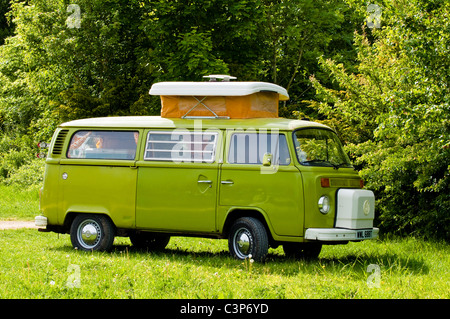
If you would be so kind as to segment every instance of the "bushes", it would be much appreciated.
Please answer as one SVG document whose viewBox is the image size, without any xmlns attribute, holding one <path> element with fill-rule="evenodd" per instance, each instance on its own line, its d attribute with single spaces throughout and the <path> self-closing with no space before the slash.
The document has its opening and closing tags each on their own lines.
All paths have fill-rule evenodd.
<svg viewBox="0 0 450 319">
<path fill-rule="evenodd" d="M 11 171 L 9 177 L 4 180 L 5 185 L 15 185 L 21 187 L 21 188 L 38 187 L 42 184 L 44 175 L 45 167 L 45 160 L 41 159 L 35 159 L 24 165 L 23 165 L 18 168 Z"/>
<path fill-rule="evenodd" d="M 2 136 L 0 143 L 0 183 L 8 185 L 15 185 L 24 188 L 40 185 L 43 180 L 44 172 L 45 160 L 37 158 L 34 154 L 38 153 L 38 149 L 30 146 L 31 142 L 29 137 L 25 136 L 18 139 L 6 134 Z"/>
<path fill-rule="evenodd" d="M 355 43 L 358 53 L 357 72 L 350 74 L 340 65 L 330 60 L 321 59 L 321 65 L 341 87 L 340 91 L 325 88 L 315 78 L 311 79 L 321 102 L 312 102 L 347 142 L 347 149 L 351 153 L 367 187 L 375 191 L 378 199 L 378 222 L 384 231 L 450 240 L 450 95 L 447 87 L 450 82 L 450 35 L 447 31 L 450 26 L 450 4 L 446 2 L 436 2 L 434 7 L 426 6 L 422 0 L 414 0 L 391 7 L 387 5 L 383 12 L 385 26 L 381 30 L 364 31 L 371 34 L 355 34 Z"/>
</svg>

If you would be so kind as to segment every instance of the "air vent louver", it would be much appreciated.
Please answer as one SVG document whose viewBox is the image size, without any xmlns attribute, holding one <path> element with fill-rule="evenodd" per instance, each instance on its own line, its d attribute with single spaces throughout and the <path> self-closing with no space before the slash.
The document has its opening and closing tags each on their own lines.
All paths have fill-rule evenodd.
<svg viewBox="0 0 450 319">
<path fill-rule="evenodd" d="M 52 155 L 61 155 L 65 139 L 67 135 L 68 131 L 69 130 L 61 130 L 58 134 L 58 135 L 55 141 L 52 152 Z"/>
</svg>

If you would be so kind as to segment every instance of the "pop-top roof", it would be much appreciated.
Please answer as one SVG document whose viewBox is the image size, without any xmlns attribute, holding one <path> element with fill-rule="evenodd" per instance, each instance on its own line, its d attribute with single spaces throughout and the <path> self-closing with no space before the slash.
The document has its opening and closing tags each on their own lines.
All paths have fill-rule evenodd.
<svg viewBox="0 0 450 319">
<path fill-rule="evenodd" d="M 262 82 L 240 82 L 221 81 L 217 82 L 161 82 L 153 84 L 149 92 L 151 95 L 172 96 L 244 96 L 262 92 L 269 92 L 278 93 L 279 97 L 279 100 L 284 101 L 288 100 L 289 96 L 286 90 L 282 87 L 272 83 Z"/>
</svg>

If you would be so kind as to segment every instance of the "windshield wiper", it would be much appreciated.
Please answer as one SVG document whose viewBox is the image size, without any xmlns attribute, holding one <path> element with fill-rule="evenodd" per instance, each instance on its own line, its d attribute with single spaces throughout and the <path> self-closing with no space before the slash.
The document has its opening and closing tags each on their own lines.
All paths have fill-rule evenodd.
<svg viewBox="0 0 450 319">
<path fill-rule="evenodd" d="M 301 162 L 303 164 L 321 163 L 326 163 L 330 165 L 335 169 L 337 170 L 338 169 L 341 167 L 349 165 L 349 164 L 344 162 L 339 164 L 335 164 L 326 160 L 316 159 L 312 160 L 309 160 Z"/>
<path fill-rule="evenodd" d="M 326 163 L 332 166 L 336 169 L 338 169 L 338 167 L 334 164 L 328 161 L 319 159 L 312 159 L 314 160 L 309 160 L 301 162 L 304 164 L 308 164 L 321 163 Z"/>
<path fill-rule="evenodd" d="M 336 164 L 335 164 L 337 167 L 338 168 L 342 167 L 353 168 L 353 167 L 350 163 L 342 162 L 344 163 Z"/>
</svg>

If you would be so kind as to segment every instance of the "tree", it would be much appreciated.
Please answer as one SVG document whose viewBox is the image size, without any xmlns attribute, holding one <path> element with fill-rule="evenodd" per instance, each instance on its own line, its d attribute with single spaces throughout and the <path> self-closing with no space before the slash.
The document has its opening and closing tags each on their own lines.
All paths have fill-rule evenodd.
<svg viewBox="0 0 450 319">
<path fill-rule="evenodd" d="M 12 16 L 16 27 L 14 36 L 8 38 L 0 48 L 0 126 L 2 130 L 0 148 L 2 163 L 1 177 L 7 178 L 18 167 L 31 161 L 36 151 L 35 146 L 38 141 L 48 141 L 57 125 L 61 122 L 81 117 L 152 113 L 148 91 L 153 79 L 142 59 L 142 55 L 149 46 L 148 40 L 139 29 L 144 13 L 140 1 L 111 0 L 103 1 L 70 1 L 53 0 L 47 1 L 40 0 L 20 1 L 11 1 Z"/>
<path fill-rule="evenodd" d="M 316 113 L 309 109 L 305 108 L 304 100 L 314 99 L 314 91 L 309 80 L 310 74 L 315 74 L 317 78 L 329 85 L 334 85 L 328 81 L 328 76 L 319 69 L 317 61 L 320 56 L 325 56 L 341 62 L 352 64 L 356 55 L 352 45 L 352 37 L 353 31 L 357 26 L 355 16 L 360 14 L 350 9 L 343 1 L 327 0 L 306 0 L 302 1 L 288 0 L 264 1 L 265 44 L 268 49 L 268 55 L 263 66 L 267 73 L 266 80 L 281 85 L 289 91 L 290 101 L 285 103 L 280 110 L 281 115 L 285 117 L 293 117 L 295 111 L 310 114 Z"/>
<path fill-rule="evenodd" d="M 328 79 L 318 70 L 317 57 L 323 55 L 345 61 L 352 60 L 354 53 L 350 41 L 353 20 L 345 18 L 354 14 L 338 0 L 273 0 L 205 0 L 201 1 L 183 0 L 171 1 L 151 0 L 11 0 L 9 17 L 16 28 L 0 47 L 0 138 L 0 152 L 3 162 L 1 176 L 6 177 L 13 168 L 27 163 L 36 151 L 34 146 L 39 140 L 49 141 L 58 123 L 78 118 L 119 115 L 159 115 L 160 105 L 159 98 L 147 94 L 153 82 L 171 80 L 201 80 L 203 75 L 225 73 L 237 76 L 239 80 L 275 82 L 288 88 L 292 100 L 281 109 L 281 115 L 291 117 L 294 110 L 298 111 L 305 98 L 312 95 L 311 85 L 307 80 L 309 74 L 314 73 L 324 82 Z"/>
<path fill-rule="evenodd" d="M 169 80 L 200 80 L 204 75 L 226 73 L 232 74 L 242 80 L 253 80 L 258 77 L 260 70 L 259 55 L 264 50 L 263 42 L 261 6 L 259 1 L 231 0 L 222 0 L 200 1 L 183 0 L 181 1 L 150 1 L 148 5 L 148 17 L 142 27 L 145 33 L 153 44 L 150 57 L 155 69 L 158 81 Z"/>
<path fill-rule="evenodd" d="M 11 35 L 13 31 L 13 27 L 9 20 L 8 19 L 8 13 L 10 10 L 9 0 L 0 0 L 0 45 L 2 45 L 4 41 L 5 38 Z"/>
<path fill-rule="evenodd" d="M 354 52 L 351 41 L 354 24 L 353 13 L 342 1 L 334 0 L 261 0 L 255 1 L 237 0 L 185 1 L 152 1 L 149 5 L 149 18 L 142 27 L 154 46 L 151 52 L 151 59 L 158 71 L 157 80 L 199 80 L 204 74 L 225 72 L 235 76 L 240 80 L 261 80 L 276 83 L 285 87 L 290 91 L 291 101 L 281 109 L 281 116 L 293 117 L 293 111 L 298 111 L 304 98 L 313 97 L 308 75 L 316 72 L 321 79 L 317 63 L 317 57 L 324 55 L 344 61 L 354 60 Z"/>
<path fill-rule="evenodd" d="M 321 59 L 321 65 L 340 86 L 340 90 L 332 90 L 323 86 L 312 76 L 312 82 L 322 103 L 312 102 L 311 105 L 319 109 L 321 113 L 327 116 L 329 124 L 336 128 L 348 144 L 347 148 L 353 155 L 357 165 L 361 168 L 367 187 L 376 191 L 381 225 L 385 231 L 414 234 L 429 237 L 449 239 L 450 201 L 450 96 L 449 92 L 450 68 L 450 36 L 447 31 L 450 26 L 450 6 L 448 2 L 414 0 L 406 2 L 384 2 L 382 28 L 355 35 L 355 43 L 358 53 L 358 62 L 355 74 L 346 72 L 343 65 L 325 59 Z"/>
</svg>

